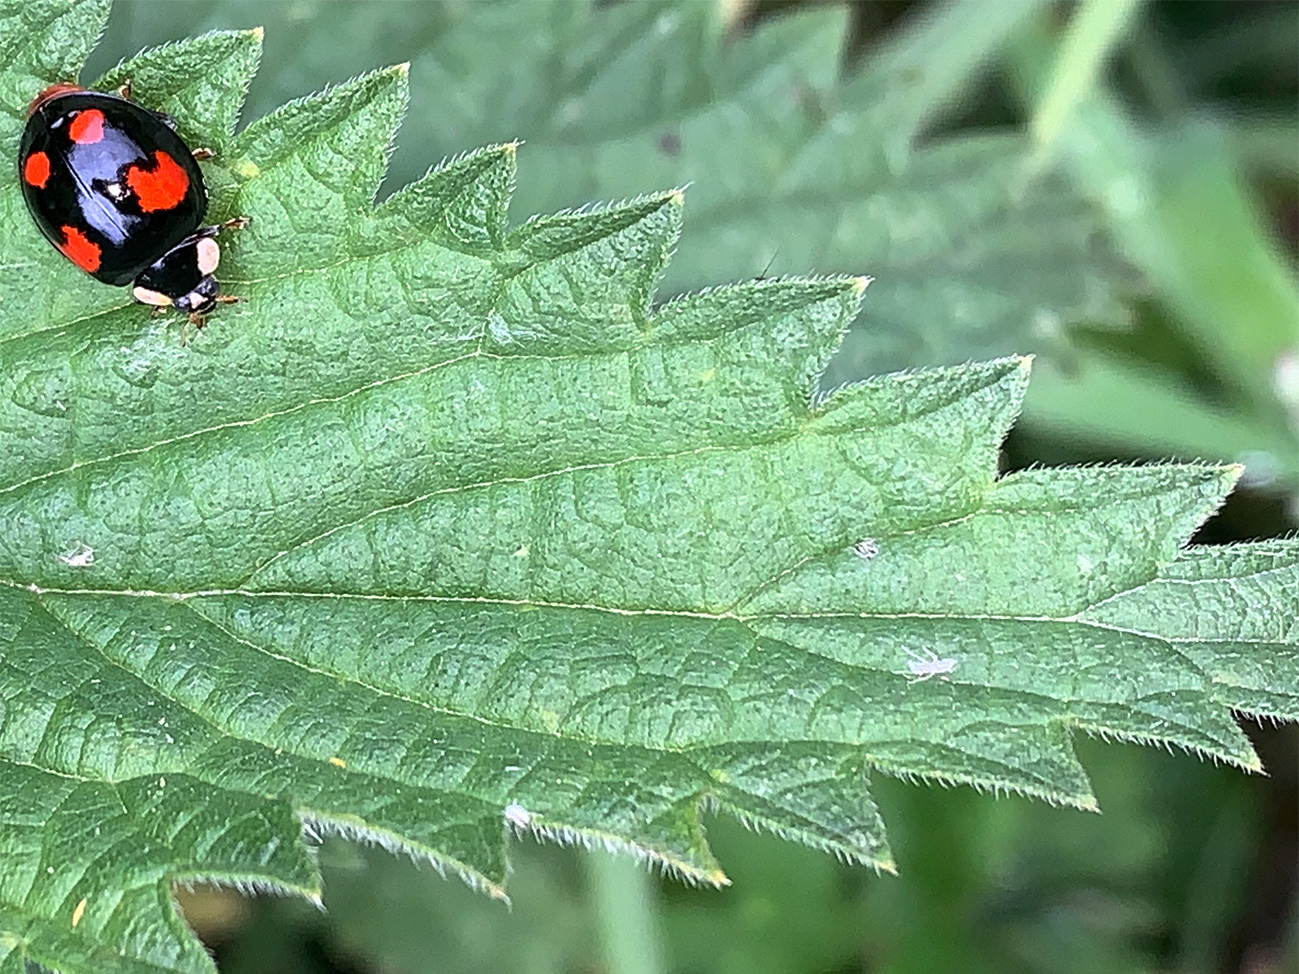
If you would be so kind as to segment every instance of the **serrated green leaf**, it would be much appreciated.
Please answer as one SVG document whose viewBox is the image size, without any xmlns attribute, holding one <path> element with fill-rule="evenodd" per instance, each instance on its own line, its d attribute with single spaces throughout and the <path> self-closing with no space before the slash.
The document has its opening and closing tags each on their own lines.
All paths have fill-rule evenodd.
<svg viewBox="0 0 1299 974">
<path fill-rule="evenodd" d="M 715 4 L 686 1 L 624 4 L 422 4 L 416 17 L 409 8 L 300 3 L 279 11 L 258 3 L 224 5 L 208 21 L 235 24 L 284 19 L 281 35 L 293 34 L 293 57 L 271 57 L 259 83 L 272 100 L 302 91 L 304 71 L 330 81 L 365 66 L 369 57 L 410 57 L 415 100 L 393 163 L 396 184 L 424 172 L 430 158 L 461 153 L 466 146 L 523 141 L 530 169 L 513 202 L 517 213 L 528 214 L 690 185 L 692 227 L 665 273 L 665 295 L 761 275 L 820 273 L 868 274 L 876 279 L 870 305 L 826 377 L 828 387 L 883 370 L 1033 351 L 1052 354 L 1064 343 L 1064 326 L 1075 320 L 1123 321 L 1113 293 L 1120 282 L 1091 204 L 1051 173 L 1027 176 L 1028 140 L 1008 131 L 931 137 L 921 128 L 1039 5 L 1035 0 L 936 6 L 865 60 L 853 77 L 844 77 L 845 12 L 833 5 L 766 19 L 752 31 L 729 33 Z M 309 38 L 355 38 L 342 53 Z"/>
<path fill-rule="evenodd" d="M 128 83 L 133 99 L 172 116 L 180 133 L 190 142 L 217 151 L 224 151 L 234 130 L 243 96 L 256 70 L 261 48 L 261 30 L 212 32 L 182 44 L 168 44 L 146 51 L 131 59 L 129 66 L 118 66 L 95 81 L 93 87 L 102 90 L 111 90 Z"/>
<path fill-rule="evenodd" d="M 1012 134 L 957 136 L 910 145 L 933 105 L 1034 8 L 1032 4 L 956 4 L 867 58 L 859 77 L 845 82 L 837 76 L 844 34 L 843 11 L 833 8 L 781 18 L 745 36 L 726 37 L 713 5 L 684 2 L 584 8 L 576 4 L 473 8 L 454 20 L 414 63 L 414 76 L 444 96 L 415 119 L 414 137 L 447 153 L 464 144 L 522 138 L 541 173 L 521 186 L 515 204 L 525 212 L 633 194 L 670 184 L 691 184 L 691 226 L 666 273 L 664 289 L 673 293 L 737 278 L 786 273 L 869 273 L 876 281 L 869 307 L 826 378 L 830 386 L 882 370 L 1054 347 L 1070 319 L 1120 319 L 1113 297 L 1114 275 L 1097 238 L 1099 225 L 1089 205 L 1059 177 L 1026 175 L 1027 141 Z M 949 46 L 961 52 L 932 69 Z M 526 95 L 501 98 L 501 88 Z"/>
<path fill-rule="evenodd" d="M 0 971 L 35 962 L 66 972 L 212 971 L 211 962 L 171 910 L 170 882 L 200 877 L 314 894 L 320 882 L 302 833 L 358 836 L 446 865 L 491 892 L 503 891 L 509 828 L 632 851 L 704 882 L 726 881 L 702 834 L 706 805 L 853 861 L 893 866 L 870 777 L 929 778 L 1095 805 L 1069 739 L 1074 729 L 1186 747 L 1252 769 L 1258 763 L 1227 707 L 1292 716 L 1295 631 L 1294 541 L 1178 556 L 1179 546 L 1228 491 L 1236 469 L 1200 465 L 1027 472 L 996 479 L 997 447 L 1018 411 L 1029 369 L 1023 358 L 873 379 L 818 400 L 812 390 L 864 293 L 861 278 L 763 281 L 652 303 L 680 227 L 680 191 L 506 225 L 516 149 L 511 143 L 459 156 L 373 209 L 370 202 L 406 98 L 405 70 L 391 68 L 288 105 L 232 138 L 212 164 L 215 217 L 249 212 L 256 222 L 227 245 L 222 280 L 244 299 L 191 338 L 81 276 L 38 238 L 11 183 L 0 184 L 4 252 L 22 257 L 0 269 L 0 876 Z M 215 57 L 231 87 L 210 132 L 224 139 L 259 39 L 251 32 L 181 41 L 166 56 L 188 64 Z M 200 126 L 210 89 L 154 88 L 178 117 Z M 0 51 L 34 22 L 0 6 Z M 77 8 L 79 36 L 95 36 L 102 7 Z M 158 57 L 148 52 L 113 75 L 147 78 Z M 22 114 L 0 118 L 5 145 L 15 145 Z M 1183 591 L 1206 593 L 1192 617 Z"/>
</svg>

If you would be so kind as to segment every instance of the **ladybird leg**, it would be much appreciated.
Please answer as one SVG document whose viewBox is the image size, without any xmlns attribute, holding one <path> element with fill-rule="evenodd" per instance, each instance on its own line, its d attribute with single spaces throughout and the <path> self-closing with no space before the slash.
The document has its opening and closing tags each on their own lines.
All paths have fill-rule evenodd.
<svg viewBox="0 0 1299 974">
<path fill-rule="evenodd" d="M 191 312 L 186 317 L 181 327 L 180 342 L 181 345 L 188 345 L 192 334 L 201 331 L 205 324 L 205 316 L 197 312 Z"/>
<path fill-rule="evenodd" d="M 239 303 L 241 299 L 237 296 L 228 294 L 218 294 L 215 298 L 216 303 L 223 304 L 230 304 Z"/>
<path fill-rule="evenodd" d="M 244 229 L 251 225 L 253 218 L 245 216 L 239 216 L 226 221 L 220 224 L 201 227 L 193 233 L 193 237 L 214 237 L 223 230 L 239 230 Z"/>
</svg>

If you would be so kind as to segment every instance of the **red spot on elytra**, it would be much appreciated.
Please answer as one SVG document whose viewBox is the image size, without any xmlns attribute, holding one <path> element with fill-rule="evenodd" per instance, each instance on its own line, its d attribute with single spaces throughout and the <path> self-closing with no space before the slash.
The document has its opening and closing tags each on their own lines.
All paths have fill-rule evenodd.
<svg viewBox="0 0 1299 974">
<path fill-rule="evenodd" d="M 39 188 L 44 188 L 51 172 L 49 156 L 41 151 L 37 151 L 28 156 L 24 164 L 24 179 L 29 185 Z"/>
<path fill-rule="evenodd" d="M 86 237 L 78 228 L 70 226 L 61 227 L 65 242 L 59 249 L 75 264 L 88 272 L 94 272 L 99 268 L 101 260 L 101 247 Z"/>
<path fill-rule="evenodd" d="M 139 164 L 132 164 L 126 171 L 126 182 L 137 198 L 142 211 L 147 212 L 171 209 L 184 200 L 189 186 L 189 179 L 185 170 L 166 152 L 157 149 L 153 154 L 153 167 L 145 168 Z"/>
<path fill-rule="evenodd" d="M 102 141 L 105 118 L 102 112 L 97 109 L 87 109 L 78 113 L 71 122 L 68 130 L 70 138 L 77 144 L 92 144 Z"/>
</svg>

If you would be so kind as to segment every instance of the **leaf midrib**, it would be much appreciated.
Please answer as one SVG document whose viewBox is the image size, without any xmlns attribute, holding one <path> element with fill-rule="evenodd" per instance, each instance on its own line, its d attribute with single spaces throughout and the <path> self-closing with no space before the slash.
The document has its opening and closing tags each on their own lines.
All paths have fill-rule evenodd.
<svg viewBox="0 0 1299 974">
<path fill-rule="evenodd" d="M 1217 643 L 1271 645 L 1290 645 L 1286 640 L 1229 636 L 1225 637 L 1171 636 L 1082 616 L 1111 600 L 1134 592 L 1163 577 L 1156 576 L 1110 595 L 1067 615 L 1019 614 L 987 612 L 866 611 L 788 612 L 751 613 L 729 610 L 718 611 L 627 607 L 602 604 L 479 596 L 456 596 L 335 591 L 271 590 L 229 587 L 183 591 L 164 591 L 147 589 L 73 588 L 22 583 L 0 578 L 0 586 L 38 596 L 95 597 L 165 600 L 181 604 L 196 599 L 225 598 L 421 603 L 514 607 L 532 609 L 597 612 L 623 616 L 652 616 L 738 623 L 811 620 L 899 620 L 914 619 L 947 622 L 1018 622 L 1048 625 L 1079 626 L 1122 633 L 1169 643 Z"/>
<path fill-rule="evenodd" d="M 561 731 L 523 727 L 496 719 L 490 719 L 474 713 L 416 699 L 394 689 L 374 686 L 355 674 L 332 671 L 279 653 L 269 647 L 260 645 L 232 632 L 218 621 L 199 610 L 197 606 L 186 604 L 187 608 L 203 623 L 221 632 L 225 637 L 257 654 L 269 657 L 296 669 L 343 682 L 365 690 L 380 698 L 393 699 L 448 718 L 472 721 L 505 733 L 534 737 L 557 737 L 571 744 L 607 747 L 633 747 L 650 753 L 675 755 L 698 765 L 697 756 L 717 747 L 750 746 L 769 746 L 775 743 L 831 743 L 836 745 L 859 746 L 878 745 L 892 739 L 862 742 L 858 745 L 829 738 L 771 739 L 749 738 L 716 740 L 675 747 L 670 745 L 639 742 L 634 744 L 579 735 L 568 729 Z M 239 740 L 259 748 L 269 748 L 270 744 L 227 729 L 206 714 L 147 681 L 144 676 L 110 657 L 103 649 L 67 623 L 60 614 L 46 607 L 46 612 L 72 635 L 108 664 L 132 677 L 211 728 L 219 739 Z M 1015 694 L 1045 698 L 1065 709 L 1079 703 L 1109 705 L 1112 701 L 1067 698 L 1019 688 L 957 680 L 952 681 Z M 814 649 L 785 643 L 792 650 L 802 655 L 815 657 L 853 670 L 873 674 L 894 673 L 884 668 L 820 653 Z M 1193 660 L 1188 659 L 1168 640 L 1148 634 L 1139 635 L 1165 642 L 1204 683 L 1206 694 L 1212 698 L 1211 688 L 1213 681 Z M 396 782 L 421 790 L 429 789 L 431 785 L 392 773 L 367 771 L 353 766 L 353 772 Z M 1047 618 L 992 616 L 982 617 L 966 616 L 961 618 L 982 618 L 1090 625 L 1099 628 L 1122 631 L 1119 627 L 1091 623 L 1080 620 L 1066 620 Z M 438 794 L 455 794 L 476 804 L 482 804 L 481 798 L 447 784 L 431 789 Z M 280 750 L 305 760 L 320 760 L 320 754 L 307 752 L 280 744 Z M 952 616 L 909 614 L 892 614 L 892 618 L 922 617 L 951 621 Z M 215 782 L 187 768 L 181 771 L 216 787 Z M 759 645 L 761 639 L 780 639 L 753 631 L 753 647 Z M 267 593 L 238 592 L 242 597 L 256 597 Z M 681 613 L 650 611 L 642 614 L 685 615 Z M 428 601 L 471 601 L 460 599 L 424 599 Z M 793 616 L 783 615 L 757 618 L 798 618 Z M 1136 707 L 1142 698 L 1138 697 L 1127 705 Z M 719 615 L 711 618 L 721 619 L 738 617 Z M 1227 754 L 1218 753 L 1223 760 L 1231 760 Z M 1185 729 L 1195 729 L 1190 725 L 1177 724 Z M 1058 719 L 1068 720 L 1067 713 Z M 90 781 L 99 779 L 79 779 Z"/>
</svg>

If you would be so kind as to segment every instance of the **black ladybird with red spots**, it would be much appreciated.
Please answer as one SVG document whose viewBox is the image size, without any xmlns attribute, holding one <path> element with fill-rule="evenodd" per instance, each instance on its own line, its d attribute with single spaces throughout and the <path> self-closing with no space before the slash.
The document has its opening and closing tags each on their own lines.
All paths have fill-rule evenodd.
<svg viewBox="0 0 1299 974">
<path fill-rule="evenodd" d="M 220 294 L 214 274 L 221 254 L 215 236 L 222 227 L 242 227 L 248 222 L 241 218 L 219 226 L 201 226 L 209 201 L 196 155 L 174 131 L 170 118 L 134 103 L 126 92 L 116 95 L 86 90 L 72 84 L 57 84 L 41 92 L 31 104 L 18 158 L 19 177 L 28 209 L 44 236 L 77 266 L 105 284 L 131 287 L 136 301 L 159 307 L 174 306 L 197 322 L 218 303 L 236 300 Z"/>
</svg>

